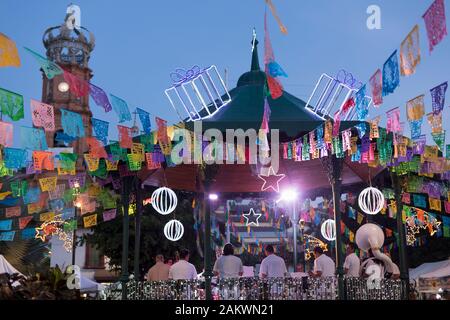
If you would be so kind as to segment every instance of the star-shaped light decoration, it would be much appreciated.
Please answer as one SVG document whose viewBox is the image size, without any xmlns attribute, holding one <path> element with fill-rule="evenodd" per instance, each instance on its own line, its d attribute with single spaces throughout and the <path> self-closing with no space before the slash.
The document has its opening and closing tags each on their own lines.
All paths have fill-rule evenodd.
<svg viewBox="0 0 450 320">
<path fill-rule="evenodd" d="M 262 174 L 262 172 L 258 175 L 258 179 L 259 178 L 264 181 L 264 182 L 261 188 L 261 191 L 264 191 L 270 188 L 272 188 L 273 191 L 278 192 L 279 192 L 279 182 L 283 179 L 284 179 L 286 175 L 284 174 L 275 174 L 273 167 L 271 166 L 268 170 L 267 174 Z"/>
<path fill-rule="evenodd" d="M 250 208 L 250 210 L 247 214 L 243 214 L 243 216 L 246 220 L 246 225 L 247 227 L 251 225 L 258 226 L 259 226 L 259 218 L 260 218 L 262 214 L 260 213 L 255 213 L 254 209 L 252 208 Z"/>
</svg>

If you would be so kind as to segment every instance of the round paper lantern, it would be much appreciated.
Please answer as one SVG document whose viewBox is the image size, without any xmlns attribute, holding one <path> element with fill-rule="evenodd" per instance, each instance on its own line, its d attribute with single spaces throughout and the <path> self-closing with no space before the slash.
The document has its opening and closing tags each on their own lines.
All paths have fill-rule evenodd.
<svg viewBox="0 0 450 320">
<path fill-rule="evenodd" d="M 321 233 L 324 238 L 329 241 L 334 241 L 336 238 L 336 227 L 335 222 L 333 219 L 329 219 L 325 221 L 324 221 L 321 226 Z"/>
<path fill-rule="evenodd" d="M 173 219 L 174 220 L 171 220 L 165 225 L 164 230 L 164 234 L 167 239 L 171 241 L 178 241 L 183 236 L 184 232 L 184 228 L 181 222 L 177 220 Z"/>
<path fill-rule="evenodd" d="M 382 230 L 377 224 L 368 223 L 361 226 L 357 231 L 355 237 L 355 241 L 359 249 L 367 252 L 370 248 L 374 249 L 378 249 L 382 247 L 384 243 L 384 234 Z"/>
<path fill-rule="evenodd" d="M 166 215 L 172 212 L 176 208 L 178 199 L 174 191 L 166 187 L 162 187 L 155 190 L 152 195 L 152 199 L 151 203 L 153 208 L 159 213 L 163 215 Z"/>
<path fill-rule="evenodd" d="M 374 215 L 381 211 L 384 205 L 385 201 L 383 193 L 377 189 L 372 187 L 368 187 L 361 192 L 359 196 L 358 201 L 361 210 L 367 214 Z"/>
</svg>

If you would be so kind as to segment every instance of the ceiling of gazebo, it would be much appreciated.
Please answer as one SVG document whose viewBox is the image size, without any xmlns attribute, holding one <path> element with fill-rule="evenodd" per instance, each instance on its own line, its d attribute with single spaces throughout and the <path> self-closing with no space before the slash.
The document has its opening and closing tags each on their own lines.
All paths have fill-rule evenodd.
<svg viewBox="0 0 450 320">
<path fill-rule="evenodd" d="M 320 160 L 314 160 L 299 162 L 291 160 L 280 160 L 280 168 L 277 174 L 284 174 L 287 176 L 279 182 L 280 191 L 287 188 L 294 188 L 302 192 L 312 191 L 316 189 L 329 188 L 330 185 L 327 174 Z M 211 187 L 211 192 L 224 193 L 260 193 L 263 182 L 256 173 L 252 171 L 252 166 L 243 164 L 231 164 L 229 165 L 220 165 L 215 181 Z M 144 185 L 155 186 L 167 186 L 173 189 L 195 192 L 201 192 L 202 188 L 197 182 L 197 165 L 182 165 L 168 168 L 142 172 L 141 178 Z M 368 183 L 369 179 L 369 170 L 367 165 L 351 162 L 349 158 L 345 158 L 342 174 L 342 182 L 344 186 L 360 183 Z M 371 177 L 375 176 L 384 169 L 380 168 L 371 168 L 370 173 Z M 264 191 L 269 193 L 274 191 L 271 189 Z"/>
</svg>

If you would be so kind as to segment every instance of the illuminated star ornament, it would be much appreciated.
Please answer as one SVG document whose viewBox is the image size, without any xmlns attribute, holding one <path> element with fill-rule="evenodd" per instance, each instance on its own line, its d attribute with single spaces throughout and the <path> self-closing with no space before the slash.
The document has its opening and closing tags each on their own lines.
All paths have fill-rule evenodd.
<svg viewBox="0 0 450 320">
<path fill-rule="evenodd" d="M 263 175 L 262 172 L 257 177 L 264 181 L 263 186 L 262 184 L 261 191 L 269 190 L 267 189 L 271 188 L 274 192 L 279 192 L 279 184 L 281 180 L 285 178 L 286 174 L 275 174 L 273 167 L 270 167 L 268 170 L 267 175 Z"/>
<path fill-rule="evenodd" d="M 247 227 L 251 225 L 258 226 L 259 226 L 259 218 L 260 218 L 262 214 L 260 213 L 255 213 L 254 209 L 252 207 L 248 213 L 242 215 L 246 220 L 246 225 Z"/>
</svg>

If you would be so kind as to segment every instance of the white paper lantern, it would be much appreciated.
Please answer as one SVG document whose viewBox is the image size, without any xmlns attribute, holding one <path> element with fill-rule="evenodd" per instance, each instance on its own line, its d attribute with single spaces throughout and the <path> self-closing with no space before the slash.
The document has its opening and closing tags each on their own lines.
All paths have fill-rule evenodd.
<svg viewBox="0 0 450 320">
<path fill-rule="evenodd" d="M 163 215 L 169 214 L 174 211 L 177 205 L 177 200 L 178 202 L 177 196 L 174 191 L 166 187 L 162 187 L 155 190 L 152 195 L 151 199 L 153 199 L 151 203 L 153 208 L 159 213 Z"/>
<path fill-rule="evenodd" d="M 384 243 L 384 234 L 382 230 L 378 225 L 370 223 L 366 223 L 359 228 L 356 233 L 355 237 L 355 241 L 359 249 L 367 252 L 370 248 L 374 249 L 378 249 L 382 247 Z"/>
<path fill-rule="evenodd" d="M 321 233 L 324 238 L 329 241 L 334 241 L 336 238 L 336 225 L 334 220 L 330 219 L 329 219 L 325 221 L 324 221 L 321 226 Z"/>
<path fill-rule="evenodd" d="M 177 220 L 173 219 L 174 220 L 171 220 L 165 225 L 164 230 L 164 234 L 167 239 L 171 241 L 178 241 L 183 236 L 184 232 L 184 228 L 181 222 Z"/>
<path fill-rule="evenodd" d="M 358 199 L 359 206 L 363 212 L 367 214 L 374 215 L 381 211 L 384 205 L 385 201 L 384 196 L 382 192 L 376 188 L 372 187 L 368 187 L 361 192 Z"/>
</svg>

